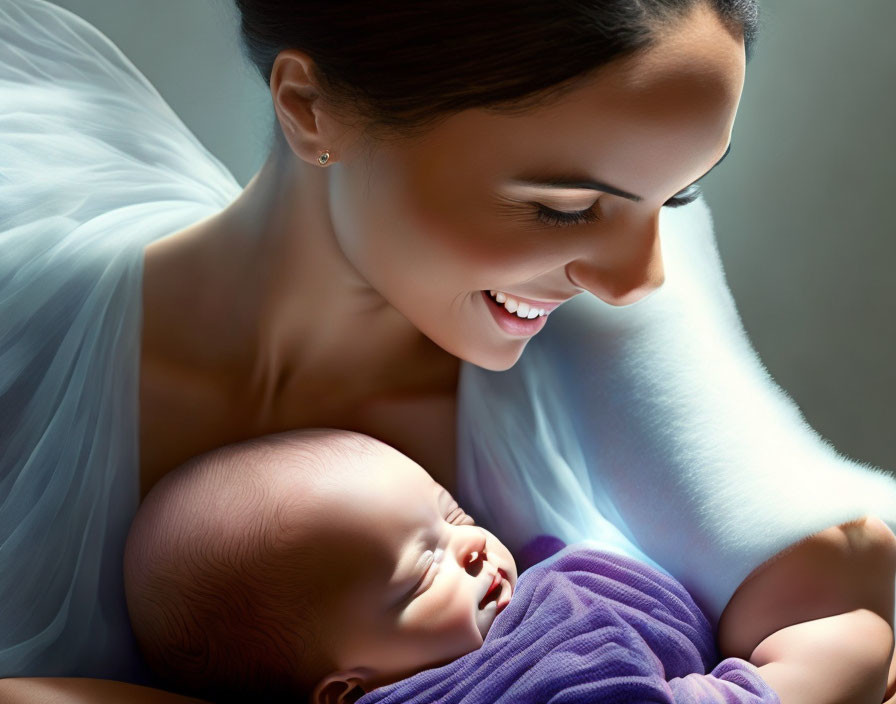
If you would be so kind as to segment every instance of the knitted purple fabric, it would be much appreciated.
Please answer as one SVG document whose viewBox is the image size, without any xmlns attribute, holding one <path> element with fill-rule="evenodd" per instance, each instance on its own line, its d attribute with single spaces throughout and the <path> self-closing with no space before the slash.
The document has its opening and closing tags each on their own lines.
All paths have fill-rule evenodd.
<svg viewBox="0 0 896 704">
<path fill-rule="evenodd" d="M 755 665 L 732 657 L 719 663 L 711 625 L 680 583 L 646 565 L 622 555 L 573 546 L 550 561 L 537 564 L 521 574 L 511 603 L 498 615 L 481 648 L 439 668 L 426 670 L 399 682 L 372 691 L 360 699 L 358 704 L 427 704 L 442 703 L 487 704 L 565 703 L 636 704 L 661 703 L 692 704 L 780 704 L 780 699 L 761 678 Z M 526 547 L 532 559 L 557 552 L 563 543 L 544 536 Z"/>
</svg>

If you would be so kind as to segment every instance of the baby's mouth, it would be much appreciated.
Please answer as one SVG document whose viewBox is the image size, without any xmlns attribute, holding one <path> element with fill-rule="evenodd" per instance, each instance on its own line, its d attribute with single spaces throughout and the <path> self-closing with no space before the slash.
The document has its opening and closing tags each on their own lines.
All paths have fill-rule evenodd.
<svg viewBox="0 0 896 704">
<path fill-rule="evenodd" d="M 479 609 L 482 610 L 492 603 L 496 603 L 496 614 L 501 612 L 510 600 L 512 588 L 503 570 L 499 569 L 494 576 L 493 581 L 484 597 L 479 604 Z"/>
<path fill-rule="evenodd" d="M 478 605 L 478 609 L 473 614 L 483 642 L 497 617 L 510 602 L 513 590 L 513 586 L 507 576 L 505 570 L 500 570 L 493 576 L 492 581 Z"/>
</svg>

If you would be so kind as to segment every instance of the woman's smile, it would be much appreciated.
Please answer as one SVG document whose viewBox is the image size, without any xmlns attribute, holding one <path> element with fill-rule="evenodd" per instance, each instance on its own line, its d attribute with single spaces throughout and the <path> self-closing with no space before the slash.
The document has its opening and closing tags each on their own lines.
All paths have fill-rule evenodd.
<svg viewBox="0 0 896 704">
<path fill-rule="evenodd" d="M 492 298 L 488 292 L 482 290 L 481 294 L 486 306 L 491 313 L 496 323 L 504 332 L 517 337 L 529 337 L 542 330 L 548 315 L 546 310 L 544 314 L 537 313 L 531 318 L 523 318 L 519 314 L 521 306 L 525 306 L 524 311 L 530 315 L 536 310 L 525 303 L 520 303 L 517 312 L 512 312 L 503 304 Z"/>
<path fill-rule="evenodd" d="M 543 315 L 550 312 L 566 301 L 562 300 L 553 302 L 530 299 L 513 294 L 497 290 L 490 290 L 489 295 L 499 303 L 504 305 L 510 313 L 516 313 L 519 317 L 532 319 L 538 315 Z M 521 305 L 525 303 L 525 308 Z"/>
</svg>

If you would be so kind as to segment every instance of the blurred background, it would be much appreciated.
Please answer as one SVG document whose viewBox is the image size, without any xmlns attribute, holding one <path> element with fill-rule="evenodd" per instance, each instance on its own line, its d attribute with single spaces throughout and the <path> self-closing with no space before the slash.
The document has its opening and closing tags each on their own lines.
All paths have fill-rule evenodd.
<svg viewBox="0 0 896 704">
<path fill-rule="evenodd" d="M 890 207 L 896 204 L 896 49 L 891 36 L 896 23 L 896 3 L 891 0 L 762 0 L 763 28 L 750 65 L 728 159 L 703 181 L 726 274 L 748 333 L 770 374 L 796 400 L 810 424 L 845 456 L 896 472 L 896 231 Z M 267 87 L 241 55 L 233 0 L 53 0 L 90 21 L 114 41 L 155 86 L 206 147 L 229 167 L 238 182 L 245 186 L 263 162 L 270 140 L 273 111 Z"/>
</svg>

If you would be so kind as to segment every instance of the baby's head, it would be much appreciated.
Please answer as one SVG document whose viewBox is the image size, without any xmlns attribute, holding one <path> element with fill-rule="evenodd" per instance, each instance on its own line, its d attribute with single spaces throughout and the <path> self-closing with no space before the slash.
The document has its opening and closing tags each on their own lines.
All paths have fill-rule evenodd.
<svg viewBox="0 0 896 704">
<path fill-rule="evenodd" d="M 135 633 L 149 665 L 173 687 L 220 700 L 309 696 L 315 702 L 353 701 L 364 693 L 478 649 L 499 610 L 507 604 L 518 577 L 511 553 L 492 534 L 477 526 L 419 465 L 389 446 L 370 437 L 346 431 L 313 429 L 280 434 L 221 448 L 195 458 L 162 478 L 141 505 L 128 538 L 124 567 L 127 602 Z"/>
</svg>

